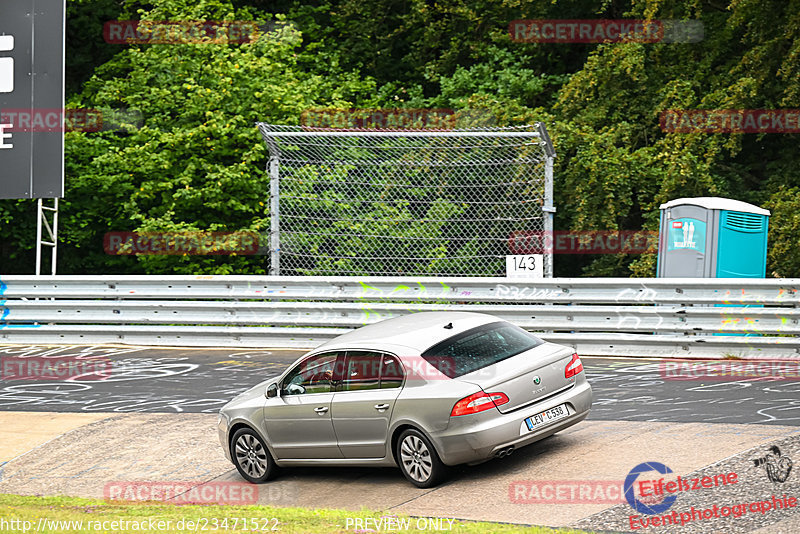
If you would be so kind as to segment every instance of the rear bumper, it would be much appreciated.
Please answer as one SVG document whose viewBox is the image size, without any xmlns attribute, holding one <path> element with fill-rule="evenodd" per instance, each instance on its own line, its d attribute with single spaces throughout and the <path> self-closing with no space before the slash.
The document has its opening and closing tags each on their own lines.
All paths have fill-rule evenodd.
<svg viewBox="0 0 800 534">
<path fill-rule="evenodd" d="M 592 393 L 590 385 L 584 378 L 571 389 L 546 401 L 503 415 L 497 409 L 485 413 L 451 419 L 455 424 L 450 424 L 446 430 L 430 435 L 443 462 L 448 465 L 479 462 L 492 458 L 499 450 L 512 446 L 516 449 L 538 441 L 579 422 L 587 417 L 592 403 Z M 561 404 L 569 405 L 571 416 L 551 423 L 535 431 L 521 430 L 523 419 Z"/>
</svg>

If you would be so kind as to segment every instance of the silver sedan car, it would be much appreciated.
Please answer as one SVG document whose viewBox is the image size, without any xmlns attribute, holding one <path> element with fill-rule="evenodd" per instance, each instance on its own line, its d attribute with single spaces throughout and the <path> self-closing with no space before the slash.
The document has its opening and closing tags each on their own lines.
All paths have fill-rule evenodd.
<svg viewBox="0 0 800 534">
<path fill-rule="evenodd" d="M 546 342 L 516 326 L 486 314 L 458 312 L 424 312 L 390 319 L 355 330 L 328 342 L 301 357 L 280 376 L 268 380 L 239 395 L 221 409 L 218 428 L 223 450 L 245 480 L 259 484 L 272 478 L 279 467 L 322 465 L 397 466 L 411 483 L 422 488 L 435 486 L 445 478 L 448 466 L 478 463 L 505 455 L 584 420 L 589 412 L 593 397 L 579 356 L 569 347 Z"/>
</svg>

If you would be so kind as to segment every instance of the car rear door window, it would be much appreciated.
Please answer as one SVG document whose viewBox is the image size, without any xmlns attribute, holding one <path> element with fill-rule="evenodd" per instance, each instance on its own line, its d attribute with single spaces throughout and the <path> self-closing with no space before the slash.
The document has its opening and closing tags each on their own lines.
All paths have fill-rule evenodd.
<svg viewBox="0 0 800 534">
<path fill-rule="evenodd" d="M 381 389 L 388 388 L 393 388 L 400 387 L 403 382 L 403 372 L 402 367 L 399 361 L 396 357 L 387 354 L 383 356 L 383 361 L 381 369 L 380 384 Z"/>
<path fill-rule="evenodd" d="M 380 373 L 382 358 L 382 354 L 377 352 L 365 351 L 348 351 L 345 367 L 345 371 L 342 378 L 341 391 L 348 391 L 372 389 L 378 389 L 380 385 Z"/>
</svg>

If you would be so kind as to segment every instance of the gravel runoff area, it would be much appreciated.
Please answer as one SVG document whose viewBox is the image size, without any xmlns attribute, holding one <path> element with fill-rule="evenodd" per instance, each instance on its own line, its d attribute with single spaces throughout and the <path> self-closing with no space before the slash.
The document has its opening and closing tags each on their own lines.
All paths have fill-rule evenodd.
<svg viewBox="0 0 800 534">
<path fill-rule="evenodd" d="M 674 492 L 676 499 L 668 509 L 655 515 L 647 515 L 637 511 L 628 503 L 618 505 L 580 520 L 571 527 L 589 530 L 658 533 L 741 533 L 748 532 L 797 534 L 800 515 L 800 435 L 795 434 L 732 456 L 681 477 L 693 488 L 695 478 L 699 479 L 700 488 Z M 642 471 L 634 485 L 638 496 L 638 481 L 654 481 L 664 477 L 664 484 L 677 479 L 676 473 L 660 474 L 655 471 Z M 731 472 L 736 474 L 735 482 L 724 485 L 719 477 L 717 486 L 713 485 L 714 476 L 725 474 L 729 480 Z M 666 493 L 647 503 L 656 508 L 659 500 L 670 494 Z M 669 459 L 653 458 L 652 462 L 657 462 L 669 466 Z M 710 477 L 713 482 L 705 482 L 712 487 L 702 488 L 703 477 Z M 654 523 L 643 526 L 644 521 L 661 518 Z M 709 518 L 700 518 L 704 512 Z M 648 493 L 654 491 L 645 486 Z"/>
</svg>

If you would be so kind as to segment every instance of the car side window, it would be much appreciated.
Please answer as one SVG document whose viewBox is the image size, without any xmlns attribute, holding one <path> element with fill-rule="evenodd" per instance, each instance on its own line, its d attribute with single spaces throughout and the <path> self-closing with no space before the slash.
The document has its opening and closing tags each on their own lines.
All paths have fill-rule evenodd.
<svg viewBox="0 0 800 534">
<path fill-rule="evenodd" d="M 396 388 L 401 386 L 403 382 L 403 370 L 400 362 L 396 357 L 387 354 L 383 356 L 380 380 L 380 388 Z"/>
<path fill-rule="evenodd" d="M 297 395 L 330 392 L 334 369 L 339 353 L 331 352 L 313 356 L 303 361 L 290 371 L 285 378 L 282 385 L 282 395 Z"/>
<path fill-rule="evenodd" d="M 380 382 L 380 372 L 382 357 L 382 353 L 367 351 L 348 351 L 345 371 L 342 377 L 341 391 L 348 391 L 372 389 L 378 389 Z"/>
</svg>

